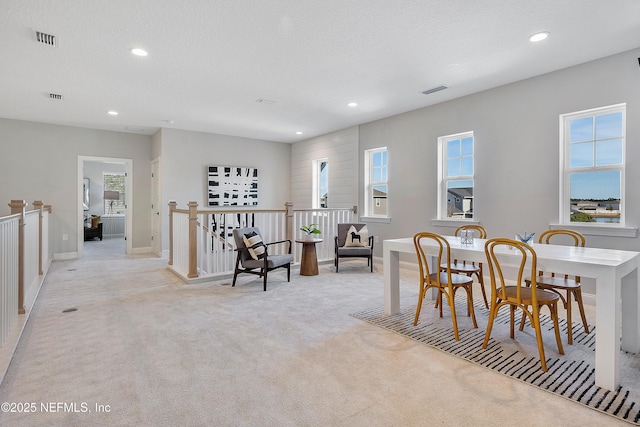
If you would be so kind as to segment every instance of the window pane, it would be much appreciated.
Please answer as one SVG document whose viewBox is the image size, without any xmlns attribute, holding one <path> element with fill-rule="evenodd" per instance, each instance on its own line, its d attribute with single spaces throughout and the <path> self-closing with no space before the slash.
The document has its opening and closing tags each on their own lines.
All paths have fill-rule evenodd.
<svg viewBox="0 0 640 427">
<path fill-rule="evenodd" d="M 473 218 L 473 180 L 456 180 L 456 181 L 447 181 L 447 217 L 460 218 Z"/>
<path fill-rule="evenodd" d="M 447 177 L 453 177 L 460 176 L 461 172 L 460 159 L 458 158 L 453 158 L 455 159 L 448 160 L 447 163 Z"/>
<path fill-rule="evenodd" d="M 372 182 L 380 182 L 384 181 L 383 176 L 383 170 L 380 168 L 374 168 L 373 171 L 373 178 Z"/>
<path fill-rule="evenodd" d="M 461 174 L 464 175 L 473 175 L 473 158 L 471 157 L 465 157 L 461 159 L 461 169 L 462 167 Z"/>
<path fill-rule="evenodd" d="M 611 165 L 615 165 L 622 164 L 622 139 L 617 139 L 613 140 L 600 141 L 596 142 L 596 166 Z"/>
<path fill-rule="evenodd" d="M 589 142 L 590 143 L 571 144 L 570 149 L 570 167 L 588 167 L 594 165 L 593 154 L 593 143 Z"/>
<path fill-rule="evenodd" d="M 595 222 L 618 223 L 620 222 L 621 171 L 604 171 L 602 172 L 574 173 L 570 175 L 571 199 L 571 212 L 570 214 L 571 222 Z"/>
<path fill-rule="evenodd" d="M 609 114 L 602 115 L 596 116 L 596 140 L 611 138 L 622 137 L 622 112 L 617 112 Z"/>
<path fill-rule="evenodd" d="M 374 185 L 372 188 L 372 214 L 377 215 L 387 215 L 387 185 Z"/>
<path fill-rule="evenodd" d="M 571 193 L 570 195 L 571 199 L 586 199 L 593 200 L 620 199 L 620 181 L 621 175 L 620 171 L 603 171 L 601 172 L 573 173 L 570 176 Z"/>
<path fill-rule="evenodd" d="M 587 117 L 579 119 L 570 120 L 570 142 L 575 142 L 588 141 L 593 140 L 594 136 L 593 127 L 593 117 Z"/>
<path fill-rule="evenodd" d="M 460 142 L 459 138 L 454 140 L 448 141 L 447 146 L 447 157 L 450 158 L 455 157 L 459 157 L 461 152 L 460 151 Z"/>
<path fill-rule="evenodd" d="M 329 162 L 325 161 L 320 162 L 319 181 L 319 201 L 318 205 L 322 208 L 327 208 L 328 206 L 327 201 L 328 203 L 328 163 Z"/>
<path fill-rule="evenodd" d="M 383 164 L 383 159 L 382 152 L 377 152 L 373 153 L 373 166 L 375 167 L 384 165 Z"/>
<path fill-rule="evenodd" d="M 462 153 L 460 153 L 464 156 L 472 156 L 473 154 L 473 139 L 472 137 L 462 138 Z"/>
</svg>

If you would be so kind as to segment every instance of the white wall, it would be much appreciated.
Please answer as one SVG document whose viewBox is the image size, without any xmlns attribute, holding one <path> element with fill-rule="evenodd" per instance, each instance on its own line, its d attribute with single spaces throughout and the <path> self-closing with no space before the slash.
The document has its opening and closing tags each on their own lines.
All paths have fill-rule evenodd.
<svg viewBox="0 0 640 427">
<path fill-rule="evenodd" d="M 7 215 L 10 211 L 6 204 L 12 199 L 25 199 L 29 204 L 38 199 L 52 205 L 51 230 L 51 254 L 72 254 L 77 252 L 78 232 L 78 156 L 90 156 L 133 159 L 133 197 L 132 222 L 133 226 L 132 245 L 133 249 L 150 247 L 149 205 L 151 136 L 98 130 L 5 119 L 0 119 L 0 215 Z M 68 236 L 68 240 L 63 240 L 64 233 Z"/>
<path fill-rule="evenodd" d="M 559 114 L 627 102 L 626 203 L 627 226 L 637 227 L 640 223 L 640 195 L 636 183 L 640 182 L 640 69 L 638 65 L 639 49 L 552 73 L 514 83 L 448 102 L 369 123 L 360 126 L 360 164 L 364 150 L 386 145 L 389 150 L 389 209 L 392 219 L 390 224 L 371 224 L 370 231 L 383 239 L 410 236 L 421 230 L 450 234 L 455 228 L 436 227 L 432 221 L 437 215 L 437 137 L 467 131 L 475 131 L 476 169 L 474 212 L 476 219 L 487 228 L 490 236 L 512 236 L 516 233 L 544 231 L 559 220 Z M 588 246 L 640 251 L 640 240 L 636 237 L 610 237 L 587 235 Z M 381 244 L 375 255 L 381 256 Z M 360 189 L 360 206 L 364 196 Z"/>
<path fill-rule="evenodd" d="M 329 208 L 350 208 L 357 204 L 358 188 L 358 127 L 353 127 L 293 144 L 291 150 L 291 184 L 292 200 L 295 209 L 312 208 L 312 190 L 313 186 L 312 167 L 313 161 L 324 158 L 328 159 L 329 174 L 328 181 L 328 195 Z"/>
<path fill-rule="evenodd" d="M 159 134 L 153 137 L 153 153 L 160 153 L 161 162 L 162 206 L 163 230 L 168 230 L 168 204 L 170 200 L 176 201 L 179 208 L 186 208 L 189 201 L 199 202 L 199 209 L 208 209 L 207 202 L 208 179 L 207 181 L 208 165 L 220 165 L 254 167 L 258 168 L 258 186 L 259 196 L 257 209 L 284 209 L 284 203 L 291 200 L 290 180 L 291 174 L 291 145 L 282 143 L 221 135 L 170 129 L 160 129 Z M 163 249 L 168 250 L 168 232 L 163 232 Z"/>
</svg>

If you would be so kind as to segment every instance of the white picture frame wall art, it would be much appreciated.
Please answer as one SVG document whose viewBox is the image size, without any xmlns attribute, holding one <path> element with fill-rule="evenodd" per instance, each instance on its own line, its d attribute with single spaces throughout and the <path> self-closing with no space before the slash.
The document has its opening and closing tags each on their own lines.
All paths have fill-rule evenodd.
<svg viewBox="0 0 640 427">
<path fill-rule="evenodd" d="M 258 206 L 258 172 L 257 168 L 248 167 L 226 166 L 217 166 L 213 165 L 208 167 L 208 173 L 207 177 L 208 185 L 208 207 L 231 206 Z"/>
</svg>

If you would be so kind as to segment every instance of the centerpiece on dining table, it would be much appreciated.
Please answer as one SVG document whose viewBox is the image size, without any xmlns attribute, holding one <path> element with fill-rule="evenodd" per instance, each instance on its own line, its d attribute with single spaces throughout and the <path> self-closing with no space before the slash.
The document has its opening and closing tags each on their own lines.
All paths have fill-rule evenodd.
<svg viewBox="0 0 640 427">
<path fill-rule="evenodd" d="M 523 235 L 517 234 L 515 236 L 515 240 L 517 240 L 521 242 L 530 245 L 534 244 L 533 243 L 533 238 L 536 232 L 529 234 L 528 235 L 526 231 Z"/>
</svg>

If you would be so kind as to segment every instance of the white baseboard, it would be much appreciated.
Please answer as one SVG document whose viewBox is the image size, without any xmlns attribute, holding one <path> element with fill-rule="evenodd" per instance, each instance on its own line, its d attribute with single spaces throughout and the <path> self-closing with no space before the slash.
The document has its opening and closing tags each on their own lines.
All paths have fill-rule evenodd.
<svg viewBox="0 0 640 427">
<path fill-rule="evenodd" d="M 132 248 L 132 254 L 147 254 L 152 253 L 151 247 L 142 247 L 138 248 Z"/>
<path fill-rule="evenodd" d="M 65 253 L 57 253 L 53 255 L 53 260 L 66 260 L 75 259 L 79 258 L 78 252 L 69 252 Z"/>
</svg>

